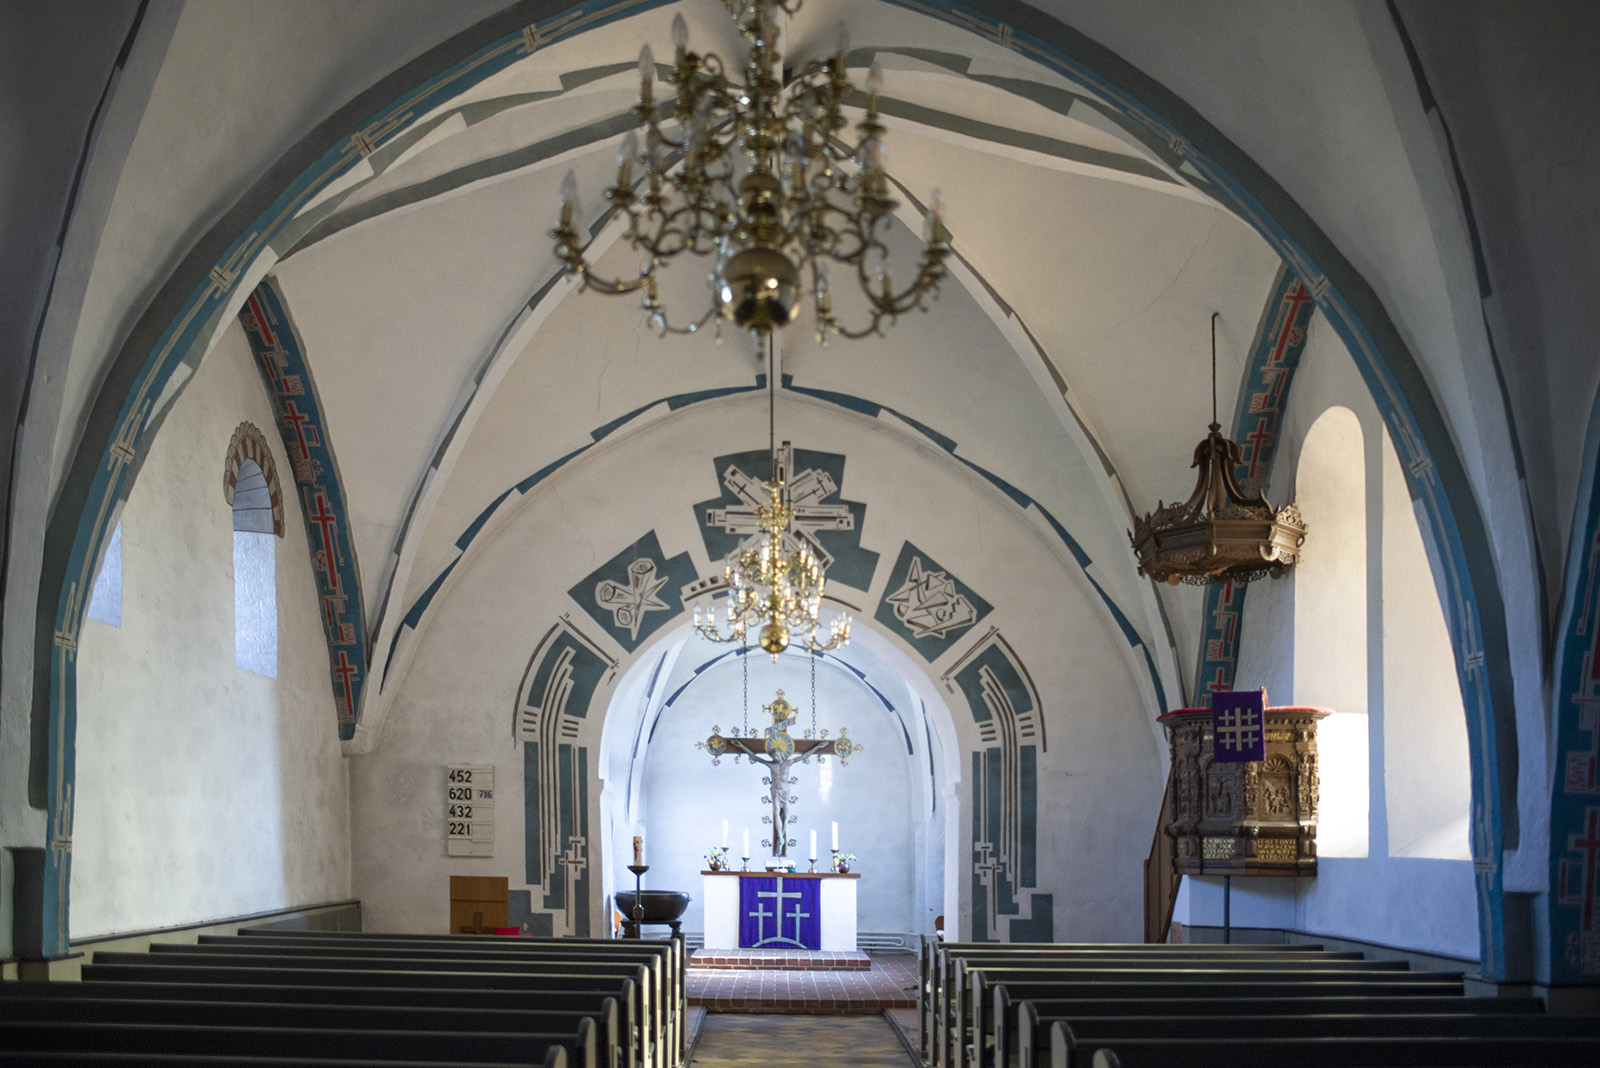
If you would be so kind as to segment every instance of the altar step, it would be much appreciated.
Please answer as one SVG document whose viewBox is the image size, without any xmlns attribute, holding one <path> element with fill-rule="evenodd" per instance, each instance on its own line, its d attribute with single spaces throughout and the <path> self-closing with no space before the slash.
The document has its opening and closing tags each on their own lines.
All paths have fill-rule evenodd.
<svg viewBox="0 0 1600 1068">
<path fill-rule="evenodd" d="M 870 968 L 772 968 L 770 956 L 763 966 L 702 966 L 699 961 L 702 951 L 696 951 L 686 977 L 689 1005 L 715 1013 L 829 1014 L 838 1015 L 874 1014 L 891 1009 L 914 1009 L 919 981 L 919 957 L 907 952 L 875 953 L 869 957 Z M 787 954 L 799 959 L 829 956 L 852 957 L 865 954 L 826 954 L 770 950 L 766 954 Z M 741 950 L 736 954 L 747 956 L 757 951 Z M 716 955 L 735 956 L 726 950 Z"/>
<path fill-rule="evenodd" d="M 784 949 L 759 949 L 709 950 L 702 948 L 694 951 L 690 958 L 690 967 L 698 969 L 834 971 L 867 971 L 873 963 L 867 953 L 859 951 L 819 951 Z"/>
</svg>

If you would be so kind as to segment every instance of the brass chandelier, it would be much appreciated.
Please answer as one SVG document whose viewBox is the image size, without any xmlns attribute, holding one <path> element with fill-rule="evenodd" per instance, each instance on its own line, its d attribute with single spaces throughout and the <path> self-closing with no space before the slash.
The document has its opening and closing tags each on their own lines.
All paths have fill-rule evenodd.
<svg viewBox="0 0 1600 1068">
<path fill-rule="evenodd" d="M 577 204 L 576 177 L 569 172 L 562 185 L 560 224 L 551 232 L 556 256 L 583 287 L 614 296 L 643 290 L 643 308 L 661 332 L 691 333 L 710 323 L 727 321 L 761 334 L 786 325 L 796 317 L 803 284 L 813 293 L 817 340 L 824 345 L 830 333 L 854 339 L 882 333 L 896 318 L 936 298 L 949 248 L 939 193 L 932 194 L 924 248 L 913 281 L 897 290 L 889 272 L 885 236 L 897 202 L 889 196 L 883 128 L 878 117 L 879 70 L 875 64 L 867 85 L 865 109 L 850 146 L 843 107 L 855 88 L 845 74 L 848 47 L 842 31 L 834 55 L 789 74 L 778 49 L 775 10 L 794 16 L 801 0 L 723 0 L 749 45 L 741 83 L 729 77 L 719 56 L 689 51 L 687 26 L 680 13 L 671 24 L 676 57 L 669 79 L 677 99 L 658 109 L 653 93 L 658 70 L 648 44 L 640 53 L 641 94 L 633 111 L 639 122 L 622 143 L 616 182 L 604 196 L 625 221 L 624 239 L 644 258 L 638 276 L 607 279 L 593 273 L 574 223 Z M 712 258 L 710 307 L 684 326 L 671 322 L 659 297 L 659 270 L 685 252 Z M 831 267 L 854 273 L 867 305 L 865 322 L 849 327 L 834 317 Z"/>
<path fill-rule="evenodd" d="M 755 631 L 758 646 L 775 658 L 793 642 L 812 653 L 833 650 L 849 642 L 851 619 L 843 612 L 835 616 L 825 637 L 820 631 L 819 613 L 826 586 L 821 566 L 810 549 L 792 533 L 793 510 L 785 483 L 779 478 L 775 429 L 776 371 L 770 334 L 768 340 L 769 445 L 772 475 L 765 484 L 769 494 L 768 502 L 755 506 L 757 534 L 738 549 L 723 569 L 729 597 L 720 627 L 714 607 L 705 614 L 697 604 L 692 617 L 696 631 L 711 641 L 745 643 L 750 632 Z"/>
<path fill-rule="evenodd" d="M 1196 446 L 1192 466 L 1199 469 L 1195 488 L 1188 501 L 1170 504 L 1158 503 L 1156 511 L 1137 519 L 1129 536 L 1139 561 L 1138 574 L 1170 584 L 1247 583 L 1264 576 L 1279 577 L 1294 567 L 1306 535 L 1306 526 L 1295 503 L 1275 510 L 1262 494 L 1245 495 L 1234 474 L 1241 457 L 1236 443 L 1222 436 L 1216 416 L 1216 312 L 1212 317 L 1212 419 L 1207 437 Z"/>
</svg>

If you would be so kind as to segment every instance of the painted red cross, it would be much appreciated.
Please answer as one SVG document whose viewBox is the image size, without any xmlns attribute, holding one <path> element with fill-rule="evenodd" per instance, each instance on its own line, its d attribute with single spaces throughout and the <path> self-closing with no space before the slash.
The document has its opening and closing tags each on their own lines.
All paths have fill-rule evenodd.
<svg viewBox="0 0 1600 1068">
<path fill-rule="evenodd" d="M 261 304 L 258 296 L 253 293 L 247 300 L 252 310 L 259 333 L 270 346 L 276 348 L 276 339 L 273 337 L 265 310 Z"/>
<path fill-rule="evenodd" d="M 1585 932 L 1592 932 L 1594 925 L 1594 912 L 1596 897 L 1596 875 L 1597 857 L 1600 853 L 1600 808 L 1589 807 L 1586 811 L 1585 837 L 1569 836 L 1569 848 L 1581 852 L 1584 871 L 1582 883 L 1583 918 L 1582 927 Z"/>
<path fill-rule="evenodd" d="M 337 679 L 336 685 L 343 689 L 343 695 L 344 705 L 352 719 L 355 714 L 355 705 L 353 695 L 352 677 L 359 673 L 359 667 L 349 662 L 346 652 L 342 650 L 338 654 L 337 662 L 331 668 L 332 673 Z"/>
<path fill-rule="evenodd" d="M 1273 350 L 1268 360 L 1268 366 L 1282 362 L 1291 338 L 1294 334 L 1294 324 L 1301 306 L 1311 300 L 1310 294 L 1300 282 L 1294 281 L 1286 292 L 1283 302 L 1285 311 Z"/>
<path fill-rule="evenodd" d="M 1266 445 L 1272 440 L 1273 433 L 1268 426 L 1268 419 L 1263 415 L 1258 421 L 1257 426 L 1246 438 L 1252 443 L 1251 454 L 1247 477 L 1254 478 L 1262 461 Z"/>
<path fill-rule="evenodd" d="M 338 523 L 338 517 L 330 511 L 323 491 L 318 489 L 313 498 L 314 510 L 307 518 L 319 527 L 322 541 L 330 590 L 335 593 L 340 592 L 340 584 L 335 562 L 336 555 L 333 532 Z"/>
<path fill-rule="evenodd" d="M 284 421 L 289 424 L 296 438 L 302 458 L 309 459 L 309 444 L 316 441 L 315 428 L 306 426 L 313 416 L 300 412 L 294 401 L 285 401 L 284 406 Z"/>
<path fill-rule="evenodd" d="M 1232 682 L 1228 677 L 1229 666 L 1225 664 L 1218 664 L 1214 679 L 1206 684 L 1207 690 L 1213 693 L 1229 690 Z"/>
</svg>

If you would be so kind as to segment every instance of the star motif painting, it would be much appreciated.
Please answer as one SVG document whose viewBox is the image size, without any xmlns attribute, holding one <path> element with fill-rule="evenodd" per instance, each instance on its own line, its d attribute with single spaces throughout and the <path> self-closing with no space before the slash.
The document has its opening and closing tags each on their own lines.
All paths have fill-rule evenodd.
<svg viewBox="0 0 1600 1068">
<path fill-rule="evenodd" d="M 646 612 L 653 610 L 669 610 L 671 606 L 655 595 L 669 581 L 665 576 L 657 577 L 655 561 L 641 557 L 628 565 L 628 586 L 609 579 L 603 580 L 595 586 L 595 601 L 600 607 L 611 612 L 615 626 L 628 629 L 632 638 L 637 639 L 640 624 Z"/>
<path fill-rule="evenodd" d="M 976 610 L 970 601 L 959 593 L 953 580 L 944 571 L 924 570 L 921 558 L 912 558 L 907 578 L 900 588 L 885 598 L 893 607 L 895 616 L 918 637 L 943 637 L 951 631 L 971 625 L 977 618 Z"/>
<path fill-rule="evenodd" d="M 820 531 L 848 531 L 854 529 L 854 517 L 847 505 L 820 503 L 839 489 L 828 472 L 812 468 L 791 477 L 794 461 L 792 444 L 785 441 L 778 451 L 778 478 L 787 483 L 789 502 L 795 512 L 785 541 L 788 548 L 805 545 L 826 571 L 835 560 L 817 536 Z M 767 503 L 769 494 L 765 483 L 731 464 L 722 475 L 723 485 L 739 499 L 740 505 L 712 509 L 707 512 L 706 523 L 742 537 L 747 548 L 754 548 L 748 543 L 760 532 L 755 509 Z"/>
</svg>

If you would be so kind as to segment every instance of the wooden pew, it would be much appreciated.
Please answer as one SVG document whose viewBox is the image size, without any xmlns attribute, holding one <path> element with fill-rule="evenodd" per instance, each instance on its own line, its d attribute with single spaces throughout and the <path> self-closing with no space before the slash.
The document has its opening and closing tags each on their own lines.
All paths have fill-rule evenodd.
<svg viewBox="0 0 1600 1068">
<path fill-rule="evenodd" d="M 1367 961 L 1357 952 L 1324 953 L 1268 952 L 1212 950 L 1197 952 L 1122 952 L 1100 949 L 1085 953 L 1062 947 L 1018 945 L 999 949 L 989 948 L 946 955 L 942 977 L 938 988 L 941 992 L 940 1017 L 952 1026 L 961 1018 L 982 1019 L 984 1012 L 958 1003 L 968 995 L 965 971 L 977 967 L 1022 968 L 1078 968 L 1138 972 L 1220 968 L 1231 972 L 1247 968 L 1253 973 L 1272 973 L 1276 975 L 1310 971 L 1401 972 L 1407 967 L 1403 961 Z"/>
<path fill-rule="evenodd" d="M 535 998 L 539 1011 L 604 1012 L 606 1002 L 616 1004 L 624 1063 L 636 1068 L 642 1065 L 641 1025 L 633 1016 L 632 981 L 625 981 L 608 994 L 597 995 L 595 991 L 536 991 L 460 988 L 323 986 L 246 984 L 230 985 L 160 982 L 124 982 L 104 979 L 91 982 L 0 982 L 0 1000 L 96 1000 L 108 997 L 129 1001 L 264 1002 L 281 1005 L 373 1006 L 426 1009 L 445 1008 L 526 1011 Z"/>
<path fill-rule="evenodd" d="M 985 1004 L 992 1002 L 992 990 L 997 983 L 1010 986 L 1014 997 L 1162 997 L 1192 995 L 1201 990 L 1233 997 L 1460 995 L 1465 987 L 1461 973 L 1413 973 L 1405 971 L 1327 968 L 1292 970 L 1257 970 L 1245 962 L 1233 967 L 1177 967 L 1165 969 L 970 966 L 961 960 L 947 1010 L 950 1022 L 944 1034 L 946 1064 L 964 1067 L 984 1049 L 990 1037 Z"/>
<path fill-rule="evenodd" d="M 565 969 L 568 965 L 619 964 L 639 963 L 650 969 L 652 1002 L 663 1019 L 661 1052 L 666 1058 L 663 1068 L 676 1068 L 684 1046 L 686 996 L 681 980 L 675 972 L 679 948 L 665 941 L 631 946 L 615 941 L 565 945 L 555 940 L 536 944 L 508 938 L 466 942 L 455 936 L 442 936 L 439 941 L 362 939 L 354 940 L 243 938 L 232 936 L 202 936 L 197 944 L 152 944 L 151 954 L 209 957 L 213 960 L 262 957 L 286 959 L 335 957 L 368 961 L 416 960 L 447 961 L 459 964 L 482 961 L 495 965 L 511 962 L 536 962 L 541 966 Z"/>
<path fill-rule="evenodd" d="M 1050 1068 L 1087 1068 L 1091 1065 L 1126 1068 L 1271 1068 L 1411 1068 L 1540 1065 L 1575 1065 L 1600 1062 L 1600 1035 L 1491 1036 L 1439 1035 L 1392 1037 L 1319 1036 L 1303 1038 L 1231 1037 L 1224 1041 L 1205 1038 L 1169 1039 L 1125 1039 L 1113 1045 L 1075 1042 L 1069 1026 L 1059 1021 L 1051 1026 Z M 1113 1056 L 1103 1058 L 1098 1051 L 1110 1050 Z"/>
<path fill-rule="evenodd" d="M 943 942 L 924 940 L 921 956 L 921 995 L 918 999 L 919 1027 L 925 1059 L 936 1065 L 940 1063 L 937 1019 L 942 1008 L 948 1001 L 949 979 L 955 959 L 975 953 L 1017 954 L 1022 955 L 1044 953 L 1076 959 L 1132 959 L 1156 962 L 1183 960 L 1280 959 L 1360 959 L 1359 953 L 1328 954 L 1320 944 L 1300 945 L 1272 944 L 1250 945 L 1193 945 L 1110 943 L 1031 943 Z"/>
<path fill-rule="evenodd" d="M 1071 1025 L 1104 1017 L 1139 1018 L 1223 1017 L 1252 1015 L 1260 1019 L 1276 1016 L 1408 1015 L 1415 1016 L 1437 1015 L 1526 1016 L 1544 1013 L 1544 1003 L 1536 998 L 1468 998 L 1459 996 L 1417 997 L 1246 998 L 1234 999 L 1204 996 L 1160 999 L 1015 999 L 1003 983 L 993 990 L 992 1013 L 994 1042 L 990 1064 L 1010 1066 L 1014 1054 L 1021 1065 L 1042 1064 L 1048 1057 L 1049 1027 L 1059 1019 Z"/>
<path fill-rule="evenodd" d="M 563 993 L 591 995 L 597 1000 L 612 995 L 626 1008 L 626 1016 L 635 1022 L 640 1064 L 658 1067 L 663 1053 L 659 1020 L 647 1010 L 648 970 L 638 964 L 629 972 L 609 974 L 521 971 L 499 972 L 464 965 L 456 970 L 384 968 L 380 970 L 310 967 L 301 962 L 291 967 L 213 965 L 191 959 L 153 954 L 107 954 L 99 951 L 81 970 L 84 984 L 117 981 L 128 983 L 193 984 L 222 988 L 298 987 L 329 992 L 355 987 L 379 989 L 420 988 L 465 991 L 486 997 L 493 991 L 516 992 L 527 998 Z"/>
<path fill-rule="evenodd" d="M 601 1063 L 607 1068 L 637 1068 L 630 1055 L 629 1037 L 621 1032 L 616 998 L 606 997 L 598 1009 L 496 1008 L 278 1002 L 269 1000 L 221 1001 L 197 997 L 174 999 L 68 996 L 54 996 L 46 989 L 28 997 L 0 996 L 0 1021 L 182 1025 L 199 1021 L 210 1027 L 286 1027 L 337 1031 L 348 1030 L 576 1034 L 583 1019 L 591 1020 L 597 1028 Z M 60 983 L 30 983 L 34 987 L 65 986 Z M 92 990 L 104 984 L 90 984 Z"/>
<path fill-rule="evenodd" d="M 0 1020 L 0 1048 L 12 1052 L 48 1051 L 225 1057 L 256 1056 L 295 1058 L 350 1058 L 404 1060 L 442 1064 L 542 1064 L 553 1046 L 567 1049 L 571 1068 L 601 1068 L 593 1019 L 584 1018 L 575 1033 L 549 1034 L 541 1033 L 449 1032 L 374 1030 L 336 1030 L 274 1026 L 211 1026 L 203 1023 L 165 1024 Z"/>
<path fill-rule="evenodd" d="M 234 936 L 199 936 L 202 944 L 231 939 L 254 943 L 288 945 L 301 944 L 357 945 L 372 944 L 401 946 L 418 944 L 468 946 L 519 951 L 519 947 L 541 947 L 555 945 L 569 948 L 590 947 L 613 954 L 635 954 L 663 959 L 666 988 L 663 997 L 674 1025 L 674 1063 L 679 1063 L 687 1048 L 687 955 L 682 938 L 654 940 L 622 940 L 569 937 L 432 934 L 396 934 L 377 932 L 284 931 L 247 927 Z"/>
</svg>

